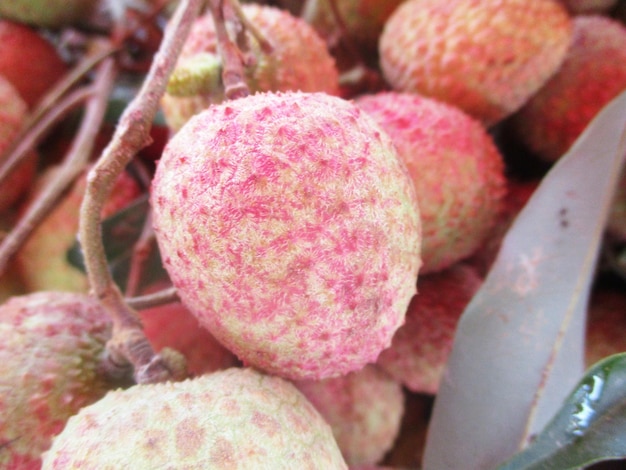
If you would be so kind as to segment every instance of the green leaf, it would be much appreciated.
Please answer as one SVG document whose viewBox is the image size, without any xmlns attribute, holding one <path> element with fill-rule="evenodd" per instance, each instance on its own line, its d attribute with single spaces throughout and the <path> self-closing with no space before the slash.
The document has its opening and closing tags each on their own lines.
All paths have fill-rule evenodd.
<svg viewBox="0 0 626 470">
<path fill-rule="evenodd" d="M 498 470 L 545 470 L 550 469 L 561 470 L 581 468 L 603 460 L 626 458 L 626 352 L 608 357 L 591 367 L 576 387 L 556 416 L 527 448 L 499 467 Z"/>
<path fill-rule="evenodd" d="M 149 207 L 148 195 L 142 195 L 126 207 L 102 221 L 102 237 L 109 269 L 114 280 L 123 292 L 127 283 L 135 243 L 139 240 L 144 227 Z M 167 274 L 162 265 L 160 254 L 155 241 L 145 263 L 140 284 L 140 288 L 168 278 Z M 85 266 L 82 251 L 78 241 L 68 250 L 67 259 L 70 264 L 85 272 Z"/>
<path fill-rule="evenodd" d="M 626 149 L 626 92 L 622 92 L 598 114 L 568 152 L 552 167 L 507 234 L 497 258 L 481 289 L 467 307 L 459 323 L 444 379 L 438 392 L 430 424 L 424 460 L 425 470 L 458 469 L 491 469 L 524 448 L 555 414 L 584 371 L 583 358 L 586 309 L 604 227 Z"/>
</svg>

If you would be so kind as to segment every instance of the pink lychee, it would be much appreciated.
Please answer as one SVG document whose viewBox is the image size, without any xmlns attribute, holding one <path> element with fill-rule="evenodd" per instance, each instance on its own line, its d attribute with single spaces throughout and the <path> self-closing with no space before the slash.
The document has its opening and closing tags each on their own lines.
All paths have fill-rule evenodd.
<svg viewBox="0 0 626 470">
<path fill-rule="evenodd" d="M 503 158 L 481 123 L 455 107 L 414 94 L 394 92 L 382 92 L 357 98 L 356 103 L 374 118 L 391 137 L 397 147 L 399 155 L 408 168 L 416 189 L 422 219 L 423 233 L 422 257 L 424 261 L 422 273 L 439 271 L 472 254 L 481 245 L 491 228 L 500 210 L 505 187 Z"/>
<path fill-rule="evenodd" d="M 345 374 L 375 360 L 402 322 L 415 285 L 420 262 L 421 236 L 419 210 L 412 182 L 390 138 L 368 115 L 351 102 L 322 93 L 289 92 L 256 94 L 212 107 L 191 119 L 169 142 L 158 165 L 151 189 L 155 231 L 165 266 L 183 302 L 213 335 L 247 364 L 291 379 L 317 379 Z"/>
<path fill-rule="evenodd" d="M 407 0 L 396 9 L 386 23 L 379 42 L 380 63 L 384 76 L 394 90 L 423 94 L 455 105 L 489 125 L 496 123 L 520 108 L 561 65 L 571 38 L 571 22 L 567 11 L 558 0 L 482 0 Z"/>
<path fill-rule="evenodd" d="M 438 390 L 452 345 L 458 321 L 465 308 L 482 284 L 482 280 L 476 271 L 468 265 L 458 264 L 442 272 L 421 276 L 418 281 L 418 295 L 414 297 L 407 311 L 406 322 L 395 334 L 391 347 L 383 351 L 378 358 L 377 364 L 411 391 L 429 394 L 436 394 Z"/>
<path fill-rule="evenodd" d="M 626 89 L 626 27 L 615 20 L 601 16 L 580 15 L 573 18 L 573 39 L 562 66 L 559 70 L 525 105 L 514 117 L 511 122 L 512 128 L 519 140 L 540 157 L 548 161 L 555 161 L 566 152 L 593 118 L 610 100 Z"/>
<path fill-rule="evenodd" d="M 53 85 L 65 74 L 67 69 L 66 65 L 53 45 L 33 29 L 25 25 L 5 20 L 0 20 L 0 74 L 9 80 L 27 104 L 31 108 L 40 100 L 49 88 Z"/>
<path fill-rule="evenodd" d="M 111 332 L 111 325 L 107 314 L 96 300 L 86 295 L 47 291 L 12 298 L 0 307 L 0 447 L 0 467 L 11 469 L 40 469 L 40 454 L 49 447 L 52 437 L 62 430 L 68 418 L 84 406 L 97 400 L 112 386 L 99 371 L 100 357 Z"/>
<path fill-rule="evenodd" d="M 346 461 L 351 467 L 359 465 L 370 465 L 378 463 L 392 446 L 399 431 L 404 408 L 404 397 L 401 385 L 376 366 L 369 364 L 360 370 L 338 377 L 320 380 L 295 381 L 296 386 L 316 408 L 331 427 L 340 449 Z"/>
<path fill-rule="evenodd" d="M 102 469 L 136 468 L 141 469 L 172 468 L 207 469 L 281 469 L 324 470 L 347 469 L 331 430 L 316 410 L 292 384 L 283 379 L 262 374 L 251 369 L 233 368 L 181 382 L 134 386 L 127 390 L 111 392 L 98 402 L 81 410 L 55 439 L 49 452 L 44 455 L 43 470 Z"/>
</svg>

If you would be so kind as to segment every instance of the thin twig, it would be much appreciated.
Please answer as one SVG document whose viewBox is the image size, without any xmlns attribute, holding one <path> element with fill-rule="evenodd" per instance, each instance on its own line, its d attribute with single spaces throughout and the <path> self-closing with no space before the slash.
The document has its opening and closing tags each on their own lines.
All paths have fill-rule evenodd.
<svg viewBox="0 0 626 470">
<path fill-rule="evenodd" d="M 107 365 L 112 368 L 124 369 L 132 365 L 137 383 L 148 383 L 164 381 L 176 376 L 178 371 L 172 370 L 163 358 L 155 353 L 145 337 L 139 317 L 126 303 L 119 289 L 115 284 L 108 270 L 101 234 L 100 217 L 102 206 L 110 193 L 116 179 L 137 152 L 150 141 L 149 133 L 154 116 L 158 109 L 159 101 L 165 90 L 168 78 L 176 63 L 179 54 L 202 4 L 202 0 L 182 0 L 165 30 L 163 40 L 138 95 L 128 106 L 122 115 L 113 137 L 87 178 L 87 186 L 80 212 L 79 233 L 89 280 L 92 291 L 109 313 L 113 323 L 113 336 L 107 345 Z"/>
<path fill-rule="evenodd" d="M 7 156 L 5 161 L 0 166 L 0 188 L 12 172 L 36 146 L 40 140 L 53 126 L 67 115 L 71 111 L 87 99 L 93 92 L 92 86 L 84 86 L 67 95 L 63 100 L 54 107 L 40 120 L 24 134 L 18 140 L 17 144 Z"/>
<path fill-rule="evenodd" d="M 93 151 L 94 142 L 103 121 L 109 94 L 115 77 L 113 59 L 109 58 L 102 62 L 98 69 L 95 80 L 91 87 L 91 97 L 87 100 L 84 119 L 70 149 L 54 179 L 45 187 L 37 198 L 28 208 L 17 224 L 3 239 L 0 245 L 0 273 L 4 272 L 11 257 L 16 253 L 39 223 L 47 214 L 67 188 L 85 168 Z"/>
<path fill-rule="evenodd" d="M 247 96 L 251 93 L 245 79 L 245 63 L 242 52 L 228 34 L 225 24 L 225 16 L 224 9 L 225 2 L 237 2 L 234 0 L 209 0 L 209 7 L 213 18 L 218 46 L 218 50 L 222 59 L 223 66 L 222 71 L 222 81 L 224 85 L 225 95 L 227 99 L 234 99 Z"/>
<path fill-rule="evenodd" d="M 126 298 L 126 301 L 129 306 L 137 310 L 141 310 L 165 304 L 180 301 L 175 287 L 169 287 L 171 288 L 164 289 L 154 293 L 135 297 Z"/>
</svg>

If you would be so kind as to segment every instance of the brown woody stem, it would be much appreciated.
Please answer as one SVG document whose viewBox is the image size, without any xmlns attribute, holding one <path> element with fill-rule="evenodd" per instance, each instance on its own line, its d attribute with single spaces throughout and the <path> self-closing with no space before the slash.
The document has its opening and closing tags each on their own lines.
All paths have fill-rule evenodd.
<svg viewBox="0 0 626 470">
<path fill-rule="evenodd" d="M 183 44 L 202 5 L 202 0 L 182 0 L 165 30 L 163 40 L 138 95 L 128 106 L 122 115 L 113 137 L 87 178 L 87 186 L 80 213 L 79 234 L 84 255 L 86 268 L 92 292 L 111 316 L 113 323 L 113 336 L 107 346 L 109 366 L 122 369 L 132 366 L 137 383 L 148 383 L 168 380 L 180 374 L 170 368 L 164 359 L 155 353 L 145 337 L 140 320 L 136 312 L 128 306 L 109 273 L 102 240 L 100 214 L 105 201 L 109 195 L 116 179 L 138 151 L 150 142 L 149 132 L 170 74 L 174 67 Z"/>
</svg>

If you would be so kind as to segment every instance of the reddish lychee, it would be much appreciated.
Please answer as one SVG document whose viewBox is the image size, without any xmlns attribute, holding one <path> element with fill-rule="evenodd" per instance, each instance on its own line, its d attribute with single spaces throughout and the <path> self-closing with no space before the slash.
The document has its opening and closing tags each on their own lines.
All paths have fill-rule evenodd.
<svg viewBox="0 0 626 470">
<path fill-rule="evenodd" d="M 482 284 L 482 280 L 475 270 L 468 265 L 458 264 L 442 272 L 421 276 L 418 281 L 418 294 L 412 301 L 407 311 L 406 322 L 395 334 L 391 347 L 383 351 L 378 358 L 377 364 L 413 392 L 436 394 L 440 384 L 447 359 L 451 350 L 457 323 L 466 306 Z"/>
<path fill-rule="evenodd" d="M 27 105 L 17 90 L 7 79 L 0 75 L 0 166 L 8 156 L 8 151 L 13 144 L 27 117 Z M 28 188 L 34 176 L 37 156 L 34 151 L 12 171 L 0 188 L 0 214 L 15 204 Z"/>
<path fill-rule="evenodd" d="M 9 80 L 18 91 L 28 106 L 32 108 L 42 97 L 49 88 L 53 85 L 65 74 L 67 68 L 54 46 L 31 28 L 24 25 L 5 20 L 0 20 L 0 74 Z"/>
<path fill-rule="evenodd" d="M 52 437 L 62 430 L 67 419 L 81 408 L 101 398 L 111 385 L 99 371 L 99 360 L 111 330 L 107 314 L 96 300 L 86 295 L 54 292 L 40 292 L 10 299 L 0 307 L 0 447 L 0 467 L 11 469 L 40 469 L 40 454 L 49 447 Z"/>
<path fill-rule="evenodd" d="M 420 219 L 414 188 L 389 136 L 364 112 L 351 102 L 321 93 L 261 93 L 211 107 L 188 122 L 167 145 L 153 181 L 152 196 L 155 229 L 165 266 L 183 302 L 221 343 L 250 365 L 292 379 L 325 378 L 348 373 L 374 361 L 403 321 L 420 265 Z"/>
<path fill-rule="evenodd" d="M 325 43 L 310 25 L 286 11 L 272 7 L 248 3 L 242 7 L 246 17 L 273 47 L 271 52 L 264 52 L 256 39 L 248 32 L 247 37 L 251 48 L 250 53 L 253 61 L 247 69 L 246 81 L 252 93 L 259 91 L 280 91 L 297 90 L 305 92 L 322 92 L 337 95 L 339 91 L 338 73 L 333 59 L 329 53 Z M 161 102 L 166 121 L 171 128 L 178 129 L 193 115 L 213 104 L 224 100 L 224 88 L 220 78 L 221 64 L 213 18 L 209 13 L 197 19 L 183 48 L 167 92 Z M 200 81 L 203 89 L 195 89 Z"/>
<path fill-rule="evenodd" d="M 351 466 L 373 464 L 378 463 L 392 446 L 399 431 L 404 408 L 404 396 L 401 385 L 376 366 L 370 364 L 359 370 L 340 377 L 318 380 L 296 381 L 295 385 L 316 408 L 331 427 L 340 449 L 347 463 Z"/>
<path fill-rule="evenodd" d="M 573 18 L 573 40 L 562 67 L 532 98 L 516 115 L 512 121 L 513 129 L 521 141 L 540 157 L 549 161 L 555 161 L 565 153 L 597 113 L 613 98 L 626 88 L 626 27 L 618 22 L 607 17 L 582 15 Z"/>
<path fill-rule="evenodd" d="M 63 432 L 56 437 L 50 451 L 44 455 L 43 470 L 98 469 L 115 469 L 128 468 L 149 469 L 174 467 L 200 469 L 221 468 L 331 470 L 347 468 L 329 427 L 315 409 L 291 383 L 280 378 L 264 375 L 251 369 L 233 368 L 182 382 L 135 386 L 124 391 L 111 392 L 98 402 L 83 409 L 69 420 Z"/>
<path fill-rule="evenodd" d="M 504 166 L 502 158 L 493 141 L 479 122 L 455 107 L 413 94 L 393 92 L 384 92 L 372 95 L 365 95 L 357 99 L 356 103 L 373 117 L 391 137 L 397 148 L 401 159 L 407 166 L 416 189 L 422 219 L 423 233 L 422 257 L 424 262 L 422 273 L 441 270 L 470 255 L 481 245 L 491 228 L 499 212 L 504 191 Z"/>
<path fill-rule="evenodd" d="M 488 125 L 496 123 L 520 108 L 560 66 L 570 41 L 571 23 L 566 9 L 556 0 L 489 0 L 485 1 L 463 0 L 443 1 L 437 0 L 408 0 L 400 5 L 387 21 L 379 42 L 380 64 L 385 77 L 394 90 L 420 93 L 458 106 Z"/>
</svg>

